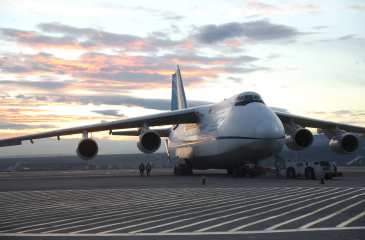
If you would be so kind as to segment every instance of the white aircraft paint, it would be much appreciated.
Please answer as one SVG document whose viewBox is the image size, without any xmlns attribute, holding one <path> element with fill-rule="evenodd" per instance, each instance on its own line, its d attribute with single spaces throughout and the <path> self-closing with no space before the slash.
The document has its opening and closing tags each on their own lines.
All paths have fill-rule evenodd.
<svg viewBox="0 0 365 240">
<path fill-rule="evenodd" d="M 237 100 L 245 96 L 261 96 L 254 92 L 245 92 L 233 97 L 229 98 L 220 103 L 195 108 L 195 112 L 198 117 L 197 123 L 189 124 L 181 124 L 175 129 L 170 131 L 168 148 L 170 157 L 175 158 L 178 164 L 185 164 L 186 159 L 195 167 L 200 169 L 217 168 L 231 168 L 240 164 L 254 163 L 271 157 L 281 152 L 284 146 L 284 140 L 285 134 L 283 125 L 277 115 L 269 108 L 264 104 L 260 102 L 253 102 L 245 106 L 235 105 L 241 101 Z"/>
</svg>

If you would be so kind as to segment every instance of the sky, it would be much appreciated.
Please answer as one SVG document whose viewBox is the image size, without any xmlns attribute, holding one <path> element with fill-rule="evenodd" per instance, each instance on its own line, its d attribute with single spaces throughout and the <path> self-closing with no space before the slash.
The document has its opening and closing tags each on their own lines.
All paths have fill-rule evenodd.
<svg viewBox="0 0 365 240">
<path fill-rule="evenodd" d="M 356 125 L 365 127 L 365 30 L 365 1 L 329 1 L 325 0 L 309 1 L 261 1 L 257 0 L 195 1 L 81 1 L 68 1 L 0 0 L 0 139 L 53 130 L 145 115 L 170 110 L 171 92 L 171 76 L 175 71 L 176 65 L 180 66 L 189 107 L 218 102 L 244 91 L 256 91 L 262 96 L 266 104 L 274 109 L 302 116 Z M 34 145 L 23 141 L 24 146 L 1 148 L 0 156 L 35 154 L 74 154 L 76 145 L 82 136 L 73 135 L 62 138 L 60 142 L 55 138 L 36 140 Z M 99 144 L 99 154 L 138 153 L 134 137 L 109 136 L 107 132 L 97 132 L 92 134 Z"/>
</svg>

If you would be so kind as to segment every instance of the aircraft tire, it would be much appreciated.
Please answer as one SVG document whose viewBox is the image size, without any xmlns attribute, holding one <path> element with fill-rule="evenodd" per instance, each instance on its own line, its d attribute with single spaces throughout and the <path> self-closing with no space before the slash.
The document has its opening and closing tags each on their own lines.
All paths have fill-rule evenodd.
<svg viewBox="0 0 365 240">
<path fill-rule="evenodd" d="M 240 172 L 238 167 L 236 167 L 232 169 L 232 173 L 233 177 L 239 177 L 240 173 Z"/>
<path fill-rule="evenodd" d="M 332 179 L 334 177 L 332 176 L 330 177 L 325 177 L 325 179 Z"/>
<path fill-rule="evenodd" d="M 188 165 L 185 165 L 186 173 L 186 175 L 192 175 L 193 174 L 192 167 Z"/>
</svg>

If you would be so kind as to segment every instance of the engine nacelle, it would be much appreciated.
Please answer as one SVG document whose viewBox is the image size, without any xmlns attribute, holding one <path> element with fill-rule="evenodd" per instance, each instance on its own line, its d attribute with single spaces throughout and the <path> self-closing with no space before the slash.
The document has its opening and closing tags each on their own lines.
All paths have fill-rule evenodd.
<svg viewBox="0 0 365 240">
<path fill-rule="evenodd" d="M 146 131 L 140 135 L 138 140 L 137 142 L 137 146 L 140 151 L 147 154 L 152 153 L 156 151 L 160 148 L 161 143 L 161 139 L 159 135 L 156 132 L 152 131 Z"/>
<path fill-rule="evenodd" d="M 85 138 L 81 140 L 80 140 L 76 147 L 76 152 L 79 157 L 84 160 L 90 160 L 94 158 L 97 155 L 98 151 L 98 146 L 95 140 L 90 138 Z"/>
<path fill-rule="evenodd" d="M 347 133 L 345 134 L 339 135 L 333 138 L 332 139 L 329 144 L 331 150 L 335 153 L 340 155 L 344 155 L 353 153 L 357 150 L 359 146 L 359 142 L 358 138 L 355 135 Z"/>
<path fill-rule="evenodd" d="M 302 128 L 297 128 L 286 134 L 285 139 L 285 143 L 288 148 L 295 151 L 304 150 L 308 148 L 312 145 L 313 141 L 313 135 L 308 129 Z"/>
</svg>

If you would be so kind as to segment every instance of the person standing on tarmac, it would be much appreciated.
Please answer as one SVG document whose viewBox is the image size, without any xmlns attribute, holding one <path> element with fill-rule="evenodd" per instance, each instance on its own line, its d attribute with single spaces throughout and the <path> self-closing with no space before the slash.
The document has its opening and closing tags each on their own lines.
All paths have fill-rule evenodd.
<svg viewBox="0 0 365 240">
<path fill-rule="evenodd" d="M 276 159 L 275 164 L 276 170 L 279 171 L 279 168 L 280 164 Z"/>
<path fill-rule="evenodd" d="M 143 178 L 145 167 L 143 163 L 141 163 L 139 167 L 141 177 L 142 176 Z"/>
<path fill-rule="evenodd" d="M 147 163 L 146 168 L 147 172 L 147 176 L 150 176 L 151 166 L 149 163 Z"/>
</svg>

